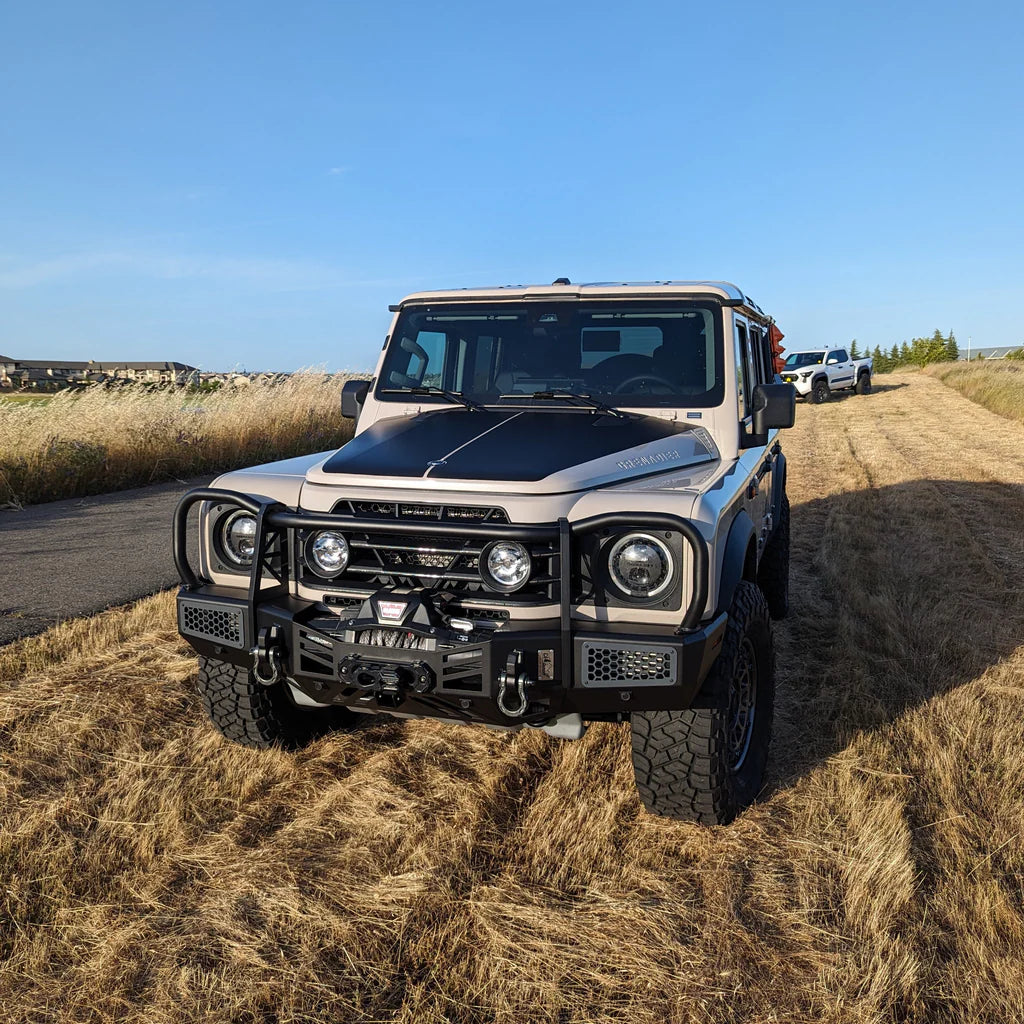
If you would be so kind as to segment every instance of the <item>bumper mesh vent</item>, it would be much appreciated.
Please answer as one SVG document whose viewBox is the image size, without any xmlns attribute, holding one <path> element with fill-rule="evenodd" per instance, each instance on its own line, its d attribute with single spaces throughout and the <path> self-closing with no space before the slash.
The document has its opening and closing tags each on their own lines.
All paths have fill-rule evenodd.
<svg viewBox="0 0 1024 1024">
<path fill-rule="evenodd" d="M 182 633 L 240 649 L 245 648 L 243 612 L 240 608 L 222 605 L 213 605 L 207 602 L 194 602 L 180 601 L 179 606 L 179 625 Z"/>
<path fill-rule="evenodd" d="M 631 644 L 626 642 L 608 643 L 587 641 L 582 644 L 581 682 L 584 687 L 672 684 L 676 681 L 677 653 L 673 647 L 659 645 Z"/>
</svg>

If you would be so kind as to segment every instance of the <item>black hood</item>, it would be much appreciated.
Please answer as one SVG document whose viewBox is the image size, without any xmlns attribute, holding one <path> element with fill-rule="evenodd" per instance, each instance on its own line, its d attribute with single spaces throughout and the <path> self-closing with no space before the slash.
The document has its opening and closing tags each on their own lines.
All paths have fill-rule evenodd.
<svg viewBox="0 0 1024 1024">
<path fill-rule="evenodd" d="M 343 447 L 322 466 L 322 472 L 353 475 L 494 481 L 539 481 L 561 470 L 674 436 L 689 429 L 687 425 L 652 417 L 618 417 L 589 411 L 513 410 L 503 411 L 440 411 L 376 422 Z"/>
</svg>

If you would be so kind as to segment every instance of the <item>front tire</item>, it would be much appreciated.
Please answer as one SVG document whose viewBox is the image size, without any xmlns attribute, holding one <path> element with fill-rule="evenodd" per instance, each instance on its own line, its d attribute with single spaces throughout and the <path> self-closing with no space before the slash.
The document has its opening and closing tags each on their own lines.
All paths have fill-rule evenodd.
<svg viewBox="0 0 1024 1024">
<path fill-rule="evenodd" d="M 200 656 L 197 691 L 212 722 L 225 738 L 242 745 L 257 748 L 282 747 L 294 749 L 304 746 L 325 733 L 351 726 L 355 719 L 354 713 L 342 708 L 301 708 L 292 701 L 283 682 L 268 687 L 258 683 L 249 669 L 231 663 Z"/>
<path fill-rule="evenodd" d="M 770 739 L 774 697 L 774 651 L 767 603 L 758 585 L 742 580 L 736 589 L 721 650 L 693 706 L 685 711 L 641 711 L 631 715 L 633 763 L 636 783 L 643 805 L 657 815 L 704 824 L 729 824 L 741 810 L 753 802 L 761 789 Z"/>
<path fill-rule="evenodd" d="M 827 380 L 822 379 L 814 382 L 810 395 L 810 399 L 813 404 L 822 404 L 828 401 L 831 396 L 831 390 Z"/>
</svg>

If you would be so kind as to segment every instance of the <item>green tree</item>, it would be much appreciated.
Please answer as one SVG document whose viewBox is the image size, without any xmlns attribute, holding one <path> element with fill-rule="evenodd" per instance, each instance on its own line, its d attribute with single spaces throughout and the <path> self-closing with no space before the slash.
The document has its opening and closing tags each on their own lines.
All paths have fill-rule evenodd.
<svg viewBox="0 0 1024 1024">
<path fill-rule="evenodd" d="M 900 364 L 900 347 L 895 342 L 889 355 L 891 362 L 891 368 L 894 368 Z"/>
<path fill-rule="evenodd" d="M 960 355 L 958 345 L 956 341 L 954 333 L 951 329 L 945 340 L 944 346 L 945 350 L 944 357 L 946 361 L 957 361 Z"/>
<path fill-rule="evenodd" d="M 907 365 L 912 362 L 912 349 L 905 340 L 901 345 L 898 354 L 898 358 L 900 365 Z"/>
<path fill-rule="evenodd" d="M 861 355 L 858 349 L 857 339 L 851 340 L 849 350 L 851 359 L 855 360 L 861 358 Z"/>
</svg>

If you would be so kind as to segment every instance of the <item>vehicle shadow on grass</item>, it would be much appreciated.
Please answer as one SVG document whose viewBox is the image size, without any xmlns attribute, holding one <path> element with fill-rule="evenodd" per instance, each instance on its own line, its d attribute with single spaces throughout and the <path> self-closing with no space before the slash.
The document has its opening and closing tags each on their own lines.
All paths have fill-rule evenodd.
<svg viewBox="0 0 1024 1024">
<path fill-rule="evenodd" d="M 973 680 L 1013 652 L 1024 639 L 1024 595 L 1017 581 L 1021 548 L 1020 525 L 1024 520 L 1024 489 L 1017 485 L 946 480 L 918 480 L 885 487 L 842 493 L 792 506 L 791 610 L 787 619 L 776 624 L 777 682 L 774 735 L 769 772 L 769 789 L 786 786 L 837 751 L 844 749 L 858 732 L 887 725 L 907 710 Z"/>
</svg>

